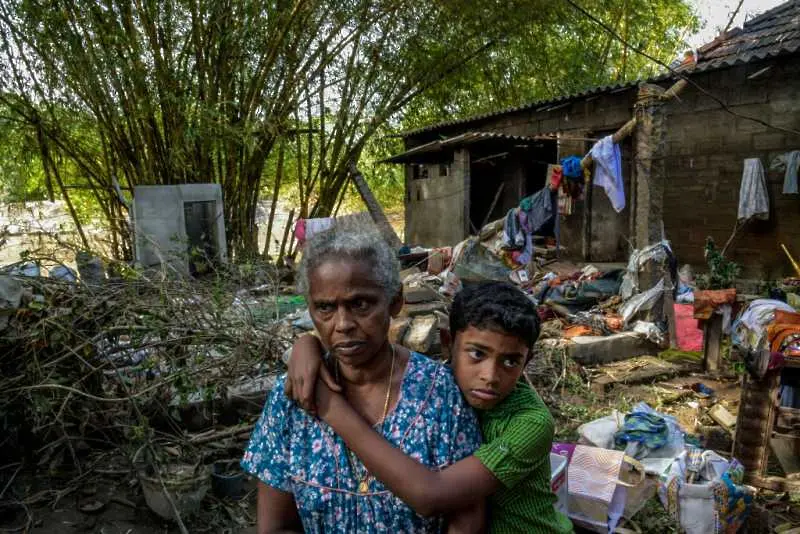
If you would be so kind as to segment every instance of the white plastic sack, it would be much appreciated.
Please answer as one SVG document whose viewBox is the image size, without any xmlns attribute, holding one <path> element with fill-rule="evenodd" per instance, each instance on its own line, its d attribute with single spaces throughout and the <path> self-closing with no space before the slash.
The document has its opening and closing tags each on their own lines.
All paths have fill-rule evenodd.
<svg viewBox="0 0 800 534">
<path fill-rule="evenodd" d="M 735 532 L 745 523 L 752 500 L 752 489 L 740 484 L 743 477 L 743 467 L 735 460 L 729 461 L 713 451 L 703 451 L 693 449 L 678 456 L 660 477 L 658 491 L 662 503 L 670 515 L 678 521 L 682 530 L 687 534 L 718 534 Z"/>
</svg>

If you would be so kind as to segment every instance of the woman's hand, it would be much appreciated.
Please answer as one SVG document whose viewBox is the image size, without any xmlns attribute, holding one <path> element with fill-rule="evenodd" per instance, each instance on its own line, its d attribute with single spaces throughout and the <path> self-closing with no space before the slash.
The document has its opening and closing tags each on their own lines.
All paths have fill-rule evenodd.
<svg viewBox="0 0 800 534">
<path fill-rule="evenodd" d="M 304 335 L 297 339 L 293 345 L 285 387 L 285 395 L 296 402 L 306 411 L 313 414 L 317 412 L 314 387 L 319 379 L 332 391 L 341 392 L 341 387 L 337 384 L 322 360 L 323 348 L 318 338 L 312 335 Z"/>
</svg>

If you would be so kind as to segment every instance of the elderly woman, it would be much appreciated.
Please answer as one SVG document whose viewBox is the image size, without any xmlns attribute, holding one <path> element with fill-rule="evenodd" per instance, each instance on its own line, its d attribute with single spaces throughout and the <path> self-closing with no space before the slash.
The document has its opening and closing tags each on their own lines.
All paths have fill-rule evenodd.
<svg viewBox="0 0 800 534">
<path fill-rule="evenodd" d="M 389 320 L 402 309 L 402 289 L 395 255 L 376 232 L 338 226 L 307 241 L 298 273 L 298 287 L 305 295 L 313 322 L 328 353 L 329 362 L 349 403 L 384 437 L 407 454 L 431 467 L 447 466 L 471 454 L 481 442 L 476 418 L 464 401 L 448 368 L 388 341 Z M 481 531 L 485 522 L 481 505 L 449 517 L 421 517 L 378 482 L 328 425 L 302 409 L 285 396 L 286 376 L 282 376 L 270 394 L 241 465 L 259 479 L 258 504 L 258 534 L 282 532 L 412 533 Z"/>
</svg>

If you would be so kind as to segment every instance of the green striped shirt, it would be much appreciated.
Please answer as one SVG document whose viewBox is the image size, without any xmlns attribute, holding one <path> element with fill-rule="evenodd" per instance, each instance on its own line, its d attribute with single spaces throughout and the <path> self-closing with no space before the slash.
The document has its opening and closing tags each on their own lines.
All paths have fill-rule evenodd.
<svg viewBox="0 0 800 534">
<path fill-rule="evenodd" d="M 549 455 L 554 434 L 554 421 L 549 411 L 537 393 L 527 384 L 520 382 L 512 393 L 493 409 L 478 412 L 485 443 L 474 454 L 494 475 L 504 486 L 489 499 L 490 521 L 490 534 L 520 533 L 543 534 L 574 532 L 570 520 L 554 508 L 556 498 L 550 487 L 550 466 Z"/>
</svg>

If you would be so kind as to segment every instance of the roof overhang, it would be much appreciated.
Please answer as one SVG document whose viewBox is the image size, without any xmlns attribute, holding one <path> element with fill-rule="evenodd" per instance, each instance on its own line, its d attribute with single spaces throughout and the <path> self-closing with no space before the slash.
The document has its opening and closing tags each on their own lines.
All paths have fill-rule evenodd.
<svg viewBox="0 0 800 534">
<path fill-rule="evenodd" d="M 535 137 L 517 136 L 494 132 L 467 132 L 449 138 L 438 140 L 415 147 L 381 161 L 382 163 L 423 164 L 439 163 L 449 159 L 454 150 L 467 146 L 481 145 L 481 147 L 516 148 L 527 148 L 542 144 L 548 141 L 556 141 L 556 137 Z"/>
</svg>

